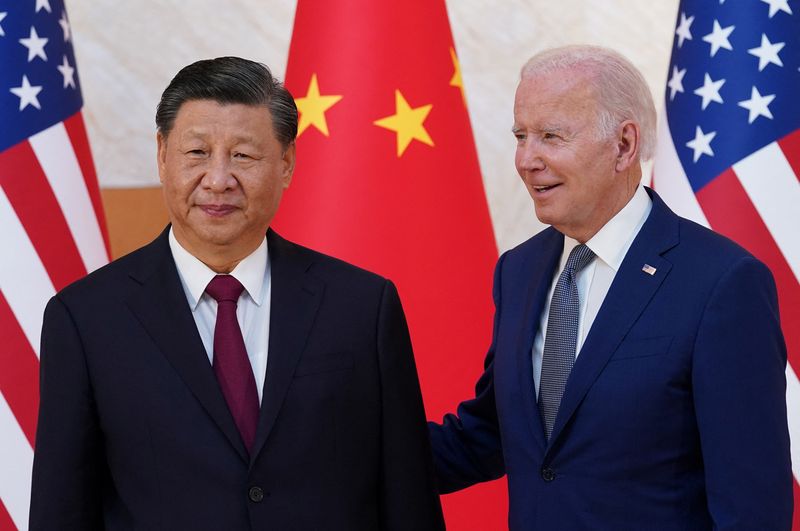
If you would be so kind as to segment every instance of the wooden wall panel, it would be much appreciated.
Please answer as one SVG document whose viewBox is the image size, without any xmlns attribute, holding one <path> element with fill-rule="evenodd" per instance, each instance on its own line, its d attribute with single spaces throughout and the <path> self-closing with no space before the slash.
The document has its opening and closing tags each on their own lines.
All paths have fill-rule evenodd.
<svg viewBox="0 0 800 531">
<path fill-rule="evenodd" d="M 138 248 L 154 239 L 164 228 L 168 221 L 168 217 L 162 196 L 161 187 L 154 187 L 121 189 L 117 188 L 102 189 L 101 192 L 108 226 L 112 258 L 118 258 Z"/>
</svg>

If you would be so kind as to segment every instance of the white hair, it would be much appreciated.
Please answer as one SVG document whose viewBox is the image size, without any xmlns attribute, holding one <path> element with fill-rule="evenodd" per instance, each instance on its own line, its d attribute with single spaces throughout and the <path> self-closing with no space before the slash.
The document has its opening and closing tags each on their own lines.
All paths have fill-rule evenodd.
<svg viewBox="0 0 800 531">
<path fill-rule="evenodd" d="M 591 45 L 572 45 L 545 50 L 535 55 L 521 69 L 521 79 L 537 77 L 554 71 L 575 68 L 583 69 L 595 83 L 598 104 L 600 109 L 598 120 L 598 130 L 603 137 L 611 137 L 621 122 L 631 120 L 637 123 L 640 129 L 640 143 L 639 156 L 640 160 L 649 160 L 654 154 L 656 142 L 656 113 L 651 93 L 645 79 L 637 68 L 627 59 L 619 53 L 609 48 Z"/>
</svg>

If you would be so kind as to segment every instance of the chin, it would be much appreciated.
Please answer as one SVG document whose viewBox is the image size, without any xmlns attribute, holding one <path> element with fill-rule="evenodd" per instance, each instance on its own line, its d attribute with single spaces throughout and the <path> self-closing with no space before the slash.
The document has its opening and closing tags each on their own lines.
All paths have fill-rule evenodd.
<svg viewBox="0 0 800 531">
<path fill-rule="evenodd" d="M 220 246 L 228 245 L 237 240 L 241 236 L 241 232 L 227 227 L 201 227 L 194 231 L 198 238 L 198 239 L 205 243 Z"/>
<path fill-rule="evenodd" d="M 535 203 L 535 212 L 536 216 L 540 223 L 547 225 L 556 225 L 558 222 L 558 217 L 554 215 L 550 208 L 541 207 Z"/>
</svg>

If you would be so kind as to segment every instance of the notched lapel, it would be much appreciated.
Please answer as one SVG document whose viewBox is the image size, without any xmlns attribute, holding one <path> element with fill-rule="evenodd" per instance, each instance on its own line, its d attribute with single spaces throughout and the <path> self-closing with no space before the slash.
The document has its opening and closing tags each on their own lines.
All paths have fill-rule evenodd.
<svg viewBox="0 0 800 531">
<path fill-rule="evenodd" d="M 540 251 L 526 260 L 522 267 L 524 273 L 529 269 L 527 293 L 517 346 L 518 373 L 524 408 L 524 414 L 535 439 L 543 449 L 546 445 L 542 422 L 537 403 L 535 385 L 533 378 L 532 348 L 553 275 L 557 269 L 564 245 L 564 236 L 552 228 L 548 228 L 549 233 L 542 235 L 547 239 L 538 247 Z"/>
<path fill-rule="evenodd" d="M 153 245 L 155 249 L 153 270 L 132 272 L 131 278 L 140 285 L 126 301 L 131 311 L 213 420 L 220 428 L 243 459 L 247 461 L 249 457 L 220 389 L 195 324 L 168 245 L 166 230 Z"/>
<path fill-rule="evenodd" d="M 678 219 L 657 196 L 651 193 L 653 204 L 651 213 L 627 253 L 582 347 L 568 380 L 550 440 L 551 446 L 557 440 L 563 429 L 625 336 L 644 310 L 669 273 L 673 264 L 661 257 L 663 253 L 678 244 Z M 646 264 L 656 269 L 653 273 L 642 271 Z"/>
<path fill-rule="evenodd" d="M 324 290 L 323 282 L 308 272 L 312 264 L 311 259 L 297 247 L 270 230 L 267 235 L 269 250 L 272 289 L 267 369 L 263 392 L 259 421 L 252 455 L 251 466 L 267 439 L 273 427 L 293 377 L 294 371 L 307 342 Z"/>
</svg>

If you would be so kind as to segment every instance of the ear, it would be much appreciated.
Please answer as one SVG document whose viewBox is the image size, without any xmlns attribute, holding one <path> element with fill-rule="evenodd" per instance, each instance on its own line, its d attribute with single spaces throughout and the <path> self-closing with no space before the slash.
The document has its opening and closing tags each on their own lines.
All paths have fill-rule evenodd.
<svg viewBox="0 0 800 531">
<path fill-rule="evenodd" d="M 282 179 L 284 188 L 288 188 L 291 182 L 295 167 L 296 157 L 296 146 L 293 141 L 284 151 L 282 156 L 283 168 L 283 174 Z"/>
<path fill-rule="evenodd" d="M 617 157 L 615 166 L 616 172 L 624 172 L 636 164 L 639 158 L 640 140 L 640 131 L 639 126 L 635 121 L 627 120 L 620 125 L 619 134 L 617 141 Z"/>
<path fill-rule="evenodd" d="M 159 175 L 159 180 L 163 185 L 166 169 L 166 159 L 167 139 L 161 132 L 157 132 L 156 138 L 157 142 L 157 163 Z"/>
</svg>

